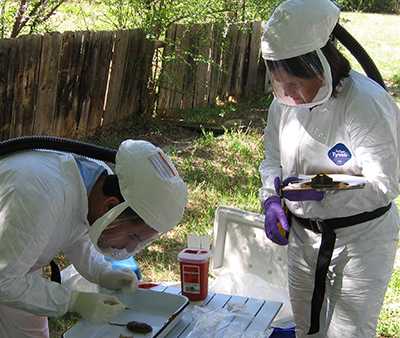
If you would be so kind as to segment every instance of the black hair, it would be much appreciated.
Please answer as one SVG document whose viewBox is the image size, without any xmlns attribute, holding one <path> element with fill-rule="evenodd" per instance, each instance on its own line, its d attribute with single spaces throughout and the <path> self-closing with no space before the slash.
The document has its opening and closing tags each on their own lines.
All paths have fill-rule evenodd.
<svg viewBox="0 0 400 338">
<path fill-rule="evenodd" d="M 304 55 L 287 59 L 275 61 L 270 60 L 266 60 L 268 69 L 272 72 L 276 70 L 282 69 L 290 75 L 308 79 L 316 76 L 314 74 L 323 74 L 323 67 L 316 52 L 314 51 Z M 326 58 L 330 66 L 331 70 L 332 80 L 333 96 L 336 96 L 336 87 L 343 78 L 348 77 L 351 69 L 350 63 L 344 56 L 335 46 L 330 39 L 325 46 L 320 49 Z M 303 66 L 307 63 L 307 67 Z"/>
<path fill-rule="evenodd" d="M 111 196 L 116 197 L 118 198 L 120 202 L 121 202 L 125 201 L 121 193 L 118 179 L 117 175 L 114 174 L 110 175 L 104 174 L 106 175 L 104 180 L 103 187 L 103 193 L 107 196 Z M 118 216 L 119 220 L 121 218 L 129 218 L 134 220 L 138 223 L 145 223 L 145 221 L 130 207 L 128 207 Z"/>
<path fill-rule="evenodd" d="M 275 61 L 267 60 L 267 64 L 268 68 L 271 72 L 282 69 L 290 75 L 300 78 L 304 78 L 309 79 L 315 77 L 315 74 L 323 74 L 323 68 L 318 56 L 316 52 L 314 51 L 309 53 L 305 54 L 300 57 L 296 57 L 280 60 Z M 304 66 L 307 65 L 307 67 Z"/>
<path fill-rule="evenodd" d="M 102 189 L 104 194 L 107 196 L 112 196 L 117 197 L 121 202 L 125 201 L 121 193 L 119 183 L 117 176 L 116 174 L 108 175 L 106 174 L 103 185 Z"/>
<path fill-rule="evenodd" d="M 330 66 L 331 70 L 332 80 L 333 96 L 337 95 L 336 94 L 336 88 L 339 83 L 343 78 L 348 77 L 351 69 L 350 63 L 344 55 L 339 51 L 330 39 L 327 44 L 320 49 L 326 58 Z"/>
<path fill-rule="evenodd" d="M 128 207 L 116 218 L 118 219 L 122 219 L 127 218 L 134 222 L 138 224 L 142 223 L 146 224 L 146 223 L 132 208 Z"/>
</svg>

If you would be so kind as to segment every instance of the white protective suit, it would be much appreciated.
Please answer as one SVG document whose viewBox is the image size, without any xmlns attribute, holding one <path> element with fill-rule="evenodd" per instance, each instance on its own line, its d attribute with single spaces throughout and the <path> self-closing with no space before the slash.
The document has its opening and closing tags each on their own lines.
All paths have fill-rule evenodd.
<svg viewBox="0 0 400 338">
<path fill-rule="evenodd" d="M 265 158 L 260 167 L 263 185 L 259 195 L 262 200 L 276 194 L 273 182 L 274 178 L 281 175 L 281 164 L 283 178 L 300 174 L 339 173 L 364 176 L 368 181 L 364 189 L 335 192 L 328 192 L 322 201 L 285 202 L 292 213 L 300 217 L 326 219 L 354 215 L 388 205 L 399 193 L 399 136 L 398 132 L 400 111 L 388 93 L 377 84 L 359 73 L 351 71 L 349 77 L 344 79 L 339 86 L 337 96 L 312 109 L 286 106 L 274 100 L 270 108 L 264 139 L 265 145 Z M 399 226 L 399 217 L 395 204 L 382 216 L 371 221 L 344 228 L 336 229 L 336 243 L 327 278 L 325 300 L 320 319 L 321 328 L 319 333 L 307 336 L 310 323 L 310 302 L 313 292 L 315 267 L 322 236 L 304 228 L 293 220 L 289 236 L 288 259 L 289 290 L 295 318 L 297 337 L 343 337 L 362 338 L 375 337 L 375 328 L 387 285 L 390 278 L 397 246 Z"/>
<path fill-rule="evenodd" d="M 97 284 L 101 272 L 112 270 L 111 265 L 95 250 L 88 237 L 88 196 L 77 165 L 71 154 L 42 151 L 29 151 L 8 156 L 0 160 L 0 317 L 0 338 L 20 338 L 31 337 L 25 329 L 31 333 L 35 326 L 38 334 L 32 337 L 47 337 L 47 320 L 45 316 L 60 316 L 67 312 L 72 290 L 41 277 L 40 269 L 47 264 L 61 251 L 84 277 Z"/>
</svg>

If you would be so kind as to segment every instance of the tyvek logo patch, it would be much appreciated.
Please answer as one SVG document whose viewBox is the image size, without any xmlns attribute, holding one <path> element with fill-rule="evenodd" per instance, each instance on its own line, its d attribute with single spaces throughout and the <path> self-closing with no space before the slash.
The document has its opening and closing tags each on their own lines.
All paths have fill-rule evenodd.
<svg viewBox="0 0 400 338">
<path fill-rule="evenodd" d="M 352 155 L 348 148 L 343 144 L 342 143 L 338 143 L 328 151 L 328 156 L 336 165 L 341 166 L 351 159 Z"/>
</svg>

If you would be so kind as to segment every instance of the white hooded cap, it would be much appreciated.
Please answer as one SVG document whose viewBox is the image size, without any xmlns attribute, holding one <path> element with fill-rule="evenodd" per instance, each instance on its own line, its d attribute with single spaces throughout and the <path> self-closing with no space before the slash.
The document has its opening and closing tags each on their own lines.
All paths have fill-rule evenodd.
<svg viewBox="0 0 400 338">
<path fill-rule="evenodd" d="M 147 224 L 158 232 L 163 233 L 173 228 L 182 218 L 187 201 L 187 189 L 186 185 L 179 175 L 175 167 L 169 158 L 161 149 L 146 141 L 138 140 L 125 140 L 120 146 L 116 156 L 116 165 L 115 169 L 119 182 L 121 193 L 127 203 Z"/>
<path fill-rule="evenodd" d="M 330 35 L 338 21 L 340 13 L 340 9 L 330 0 L 287 0 L 279 5 L 275 10 L 269 20 L 263 24 L 264 32 L 262 36 L 261 47 L 263 58 L 267 60 L 281 60 L 303 55 L 321 48 L 328 42 Z"/>
<path fill-rule="evenodd" d="M 146 141 L 138 140 L 127 140 L 122 142 L 116 155 L 116 163 L 115 170 L 118 178 L 121 193 L 125 201 L 117 205 L 95 221 L 89 230 L 89 235 L 97 250 L 104 253 L 98 246 L 98 240 L 102 233 L 126 208 L 131 207 L 145 222 L 148 225 L 160 233 L 164 233 L 173 228 L 182 219 L 185 207 L 187 203 L 187 189 L 186 185 L 179 175 L 175 167 L 169 158 L 161 149 Z M 132 254 L 126 253 L 129 257 Z"/>
</svg>

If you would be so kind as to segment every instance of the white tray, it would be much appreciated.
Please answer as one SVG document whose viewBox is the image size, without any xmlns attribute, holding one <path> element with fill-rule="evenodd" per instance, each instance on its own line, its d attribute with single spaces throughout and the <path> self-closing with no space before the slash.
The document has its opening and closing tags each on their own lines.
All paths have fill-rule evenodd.
<svg viewBox="0 0 400 338">
<path fill-rule="evenodd" d="M 124 311 L 111 321 L 113 322 L 126 324 L 130 321 L 135 321 L 144 322 L 152 326 L 153 332 L 146 334 L 132 333 L 125 327 L 116 326 L 107 324 L 94 324 L 84 320 L 80 321 L 63 335 L 64 338 L 119 338 L 120 334 L 127 336 L 132 336 L 136 338 L 141 337 L 149 338 L 154 337 L 160 338 L 165 336 L 174 326 L 180 319 L 185 308 L 189 303 L 188 299 L 184 296 L 143 289 L 138 289 L 135 293 L 129 294 L 115 294 L 130 309 Z"/>
</svg>

